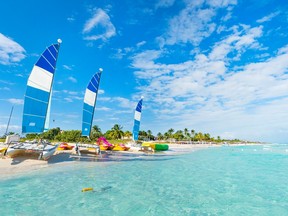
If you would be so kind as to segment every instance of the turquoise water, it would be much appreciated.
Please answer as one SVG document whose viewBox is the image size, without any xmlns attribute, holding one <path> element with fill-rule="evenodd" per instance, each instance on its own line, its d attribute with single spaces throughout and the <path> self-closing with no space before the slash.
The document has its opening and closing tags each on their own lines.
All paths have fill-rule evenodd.
<svg viewBox="0 0 288 216">
<path fill-rule="evenodd" d="M 23 176 L 0 180 L 0 195 L 1 215 L 147 215 L 266 215 L 288 215 L 288 145 L 268 145 L 266 146 L 224 147 L 216 148 L 211 148 L 179 156 L 161 156 L 139 157 L 134 158 L 130 156 L 128 160 L 101 163 L 97 162 L 78 161 L 64 166 L 55 166 Z M 84 187 L 94 187 L 94 192 L 80 192 Z"/>
</svg>

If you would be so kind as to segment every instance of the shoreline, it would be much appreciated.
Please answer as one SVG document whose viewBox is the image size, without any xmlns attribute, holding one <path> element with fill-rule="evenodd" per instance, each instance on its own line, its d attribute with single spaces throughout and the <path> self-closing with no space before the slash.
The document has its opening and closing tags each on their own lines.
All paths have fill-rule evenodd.
<svg viewBox="0 0 288 216">
<path fill-rule="evenodd" d="M 41 169 L 49 168 L 53 166 L 61 166 L 65 165 L 79 162 L 79 160 L 76 160 L 71 157 L 73 149 L 66 151 L 59 151 L 54 154 L 48 161 L 38 160 L 37 157 L 21 156 L 15 158 L 3 157 L 5 156 L 0 157 L 0 167 L 1 175 L 0 179 L 5 179 L 20 176 L 24 174 L 28 174 L 30 172 L 34 172 Z M 172 156 L 177 155 L 186 154 L 200 150 L 210 148 L 221 147 L 221 145 L 209 144 L 169 144 L 169 151 L 164 151 L 160 153 L 148 153 L 131 151 L 123 152 L 116 152 L 120 154 L 128 154 L 145 156 L 158 155 Z M 113 160 L 108 158 L 105 160 L 100 159 L 96 157 L 94 159 L 96 163 L 101 163 L 109 161 L 113 162 Z M 245 144 L 236 144 L 231 146 L 245 146 Z"/>
</svg>

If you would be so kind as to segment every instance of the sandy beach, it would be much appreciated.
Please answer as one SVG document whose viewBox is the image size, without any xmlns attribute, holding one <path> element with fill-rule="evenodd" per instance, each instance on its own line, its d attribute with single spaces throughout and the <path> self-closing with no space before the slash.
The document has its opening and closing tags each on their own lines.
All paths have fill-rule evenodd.
<svg viewBox="0 0 288 216">
<path fill-rule="evenodd" d="M 70 157 L 73 151 L 58 151 L 47 161 L 39 160 L 35 157 L 31 157 L 21 156 L 15 158 L 3 157 L 3 155 L 0 159 L 0 166 L 1 174 L 0 178 L 6 178 L 19 175 L 29 172 L 36 171 L 40 169 L 44 169 L 53 166 L 61 166 L 67 163 L 77 163 L 77 161 Z M 200 144 L 195 145 L 183 144 L 169 144 L 169 150 L 159 154 L 171 155 L 184 154 L 206 148 L 215 147 L 219 147 L 222 145 Z M 135 152 L 129 151 L 124 153 L 139 154 L 145 154 L 142 152 Z M 101 159 L 99 162 L 97 159 L 96 163 L 101 163 Z M 157 154 L 159 153 L 154 153 Z"/>
</svg>

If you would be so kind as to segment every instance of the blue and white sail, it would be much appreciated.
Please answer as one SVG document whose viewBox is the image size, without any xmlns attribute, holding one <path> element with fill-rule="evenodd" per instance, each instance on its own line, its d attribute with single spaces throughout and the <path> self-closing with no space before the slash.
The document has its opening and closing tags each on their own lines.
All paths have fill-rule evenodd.
<svg viewBox="0 0 288 216">
<path fill-rule="evenodd" d="M 51 97 L 50 98 L 52 87 L 57 59 L 61 41 L 59 38 L 57 44 L 53 44 L 46 48 L 34 66 L 28 79 L 26 93 L 24 99 L 24 105 L 22 127 L 22 133 L 41 133 L 44 131 L 44 127 L 47 115 L 47 113 Z"/>
<path fill-rule="evenodd" d="M 84 99 L 83 113 L 82 120 L 82 136 L 86 136 L 89 137 L 90 135 L 93 119 L 95 107 L 96 105 L 96 100 L 97 98 L 100 81 L 101 75 L 103 70 L 101 67 L 98 72 L 92 77 L 86 89 Z"/>
<path fill-rule="evenodd" d="M 140 127 L 141 116 L 142 110 L 142 106 L 143 98 L 142 96 L 136 107 L 135 112 L 134 118 L 133 135 L 133 139 L 134 141 L 138 140 L 138 136 Z"/>
<path fill-rule="evenodd" d="M 51 105 L 51 103 L 52 93 L 53 95 L 52 90 L 51 88 L 50 96 L 49 100 L 47 113 L 46 120 L 44 126 L 44 132 L 48 131 L 50 126 L 50 119 Z"/>
</svg>

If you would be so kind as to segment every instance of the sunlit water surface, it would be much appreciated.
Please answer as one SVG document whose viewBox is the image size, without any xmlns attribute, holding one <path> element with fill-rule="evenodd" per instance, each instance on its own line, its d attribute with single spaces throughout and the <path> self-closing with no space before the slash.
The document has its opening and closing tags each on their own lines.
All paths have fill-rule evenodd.
<svg viewBox="0 0 288 216">
<path fill-rule="evenodd" d="M 0 195 L 1 215 L 126 215 L 230 215 L 288 215 L 288 145 L 260 145 L 258 146 L 247 146 L 210 148 L 183 155 L 169 156 L 131 156 L 111 162 L 98 162 L 76 161 L 68 165 L 53 165 L 40 171 L 25 174 L 27 175 L 0 180 Z M 82 188 L 92 187 L 94 191 L 81 192 Z"/>
</svg>

